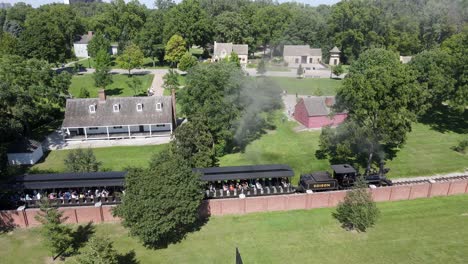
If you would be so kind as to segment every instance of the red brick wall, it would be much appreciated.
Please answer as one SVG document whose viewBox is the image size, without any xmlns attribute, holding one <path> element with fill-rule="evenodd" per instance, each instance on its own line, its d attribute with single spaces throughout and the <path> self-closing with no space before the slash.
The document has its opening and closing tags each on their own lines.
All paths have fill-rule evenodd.
<svg viewBox="0 0 468 264">
<path fill-rule="evenodd" d="M 299 101 L 300 102 L 296 104 L 294 112 L 294 118 L 299 122 L 305 126 L 308 127 L 308 114 L 303 100 L 302 99 Z"/>
<path fill-rule="evenodd" d="M 307 194 L 298 194 L 256 197 L 251 197 L 243 199 L 236 198 L 232 199 L 215 199 L 203 201 L 200 210 L 200 214 L 205 216 L 214 215 L 244 214 L 256 212 L 308 209 L 335 206 L 344 199 L 347 191 L 335 191 L 333 192 L 327 192 Z M 422 198 L 436 196 L 442 196 L 468 193 L 468 180 L 463 181 L 456 181 L 418 184 L 402 186 L 383 187 L 374 189 L 370 189 L 373 199 L 378 202 L 383 201 L 391 201 Z M 66 223 L 84 223 L 93 222 L 95 223 L 120 221 L 120 219 L 112 216 L 111 210 L 114 206 L 104 206 L 100 207 L 86 206 L 81 207 L 65 207 L 60 209 L 67 218 Z M 20 210 L 0 211 L 0 224 L 16 227 L 33 227 L 41 224 L 35 220 L 35 216 L 39 211 L 39 209 L 28 209 L 26 210 Z"/>
</svg>

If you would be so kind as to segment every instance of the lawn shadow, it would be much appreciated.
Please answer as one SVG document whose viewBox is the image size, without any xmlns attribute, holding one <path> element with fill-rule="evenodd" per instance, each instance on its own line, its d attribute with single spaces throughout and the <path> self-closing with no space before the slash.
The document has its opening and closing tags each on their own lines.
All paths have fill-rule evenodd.
<svg viewBox="0 0 468 264">
<path fill-rule="evenodd" d="M 132 250 L 125 254 L 119 254 L 117 257 L 117 262 L 120 264 L 139 264 L 139 262 L 136 258 L 136 255 L 134 250 Z"/>
<path fill-rule="evenodd" d="M 86 244 L 86 243 L 91 237 L 95 232 L 95 228 L 92 222 L 90 222 L 85 225 L 81 225 L 77 227 L 77 228 L 72 234 L 72 248 L 74 252 L 78 252 L 78 250 Z"/>
<path fill-rule="evenodd" d="M 457 133 L 463 134 L 468 133 L 468 111 L 466 110 L 462 113 L 453 110 L 446 106 L 441 106 L 431 110 L 420 118 L 420 122 L 427 125 L 431 126 L 431 128 L 437 131 L 442 133 L 450 131 Z"/>
<path fill-rule="evenodd" d="M 121 88 L 113 88 L 111 89 L 106 89 L 106 95 L 111 96 L 119 95 L 123 93 L 121 92 L 125 89 Z"/>
</svg>

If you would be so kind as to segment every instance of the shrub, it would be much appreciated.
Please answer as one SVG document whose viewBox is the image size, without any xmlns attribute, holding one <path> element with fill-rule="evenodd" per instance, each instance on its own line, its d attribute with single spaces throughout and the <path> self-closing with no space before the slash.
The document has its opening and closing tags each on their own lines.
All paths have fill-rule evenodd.
<svg viewBox="0 0 468 264">
<path fill-rule="evenodd" d="M 86 88 L 83 87 L 80 89 L 79 96 L 77 97 L 82 98 L 88 98 L 90 97 L 90 93 L 89 92 Z"/>
<path fill-rule="evenodd" d="M 452 149 L 460 153 L 466 153 L 466 149 L 468 146 L 468 139 L 464 139 L 462 140 L 457 144 L 459 145 L 454 146 Z"/>
<path fill-rule="evenodd" d="M 346 194 L 344 201 L 339 204 L 333 215 L 342 225 L 345 229 L 352 230 L 356 230 L 360 232 L 365 232 L 367 228 L 372 227 L 375 223 L 380 213 L 375 203 L 372 198 L 371 194 L 368 190 L 367 185 L 362 177 L 358 177 L 354 188 Z"/>
<path fill-rule="evenodd" d="M 98 162 L 92 150 L 88 149 L 85 151 L 81 149 L 77 149 L 69 152 L 67 156 L 64 161 L 66 167 L 69 172 L 97 172 L 102 162 Z"/>
</svg>

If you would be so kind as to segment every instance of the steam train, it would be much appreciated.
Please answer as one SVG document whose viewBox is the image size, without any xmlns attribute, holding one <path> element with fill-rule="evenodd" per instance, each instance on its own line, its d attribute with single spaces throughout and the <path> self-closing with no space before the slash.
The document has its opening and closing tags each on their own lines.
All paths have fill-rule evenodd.
<svg viewBox="0 0 468 264">
<path fill-rule="evenodd" d="M 195 168 L 194 172 L 200 174 L 200 180 L 205 183 L 205 198 L 210 199 L 272 195 L 291 194 L 297 192 L 310 192 L 338 190 L 352 187 L 359 176 L 358 172 L 351 165 L 345 164 L 331 165 L 332 173 L 324 171 L 301 175 L 297 187 L 290 182 L 295 173 L 289 165 L 273 164 L 269 165 L 235 166 L 227 167 Z M 18 197 L 23 198 L 10 201 L 13 206 L 24 205 L 28 207 L 37 207 L 40 203 L 36 193 L 52 196 L 53 202 L 60 206 L 92 205 L 96 203 L 107 204 L 113 204 L 120 203 L 120 197 L 124 192 L 124 181 L 126 172 L 92 172 L 90 173 L 77 173 L 43 174 L 17 176 L 13 181 L 1 187 L 5 190 L 11 190 Z M 367 170 L 363 176 L 368 185 L 384 186 L 393 185 L 384 175 L 389 171 L 381 166 L 379 172 L 371 172 Z M 88 195 L 96 192 L 106 192 L 106 195 Z M 71 196 L 61 196 L 57 194 L 69 192 Z M 78 194 L 73 196 L 73 192 Z"/>
</svg>

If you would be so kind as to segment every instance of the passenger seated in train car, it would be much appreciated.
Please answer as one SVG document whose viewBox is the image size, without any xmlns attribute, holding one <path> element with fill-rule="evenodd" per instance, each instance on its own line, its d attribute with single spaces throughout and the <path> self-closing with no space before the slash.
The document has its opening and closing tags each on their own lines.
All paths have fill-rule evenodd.
<svg viewBox="0 0 468 264">
<path fill-rule="evenodd" d="M 261 185 L 260 181 L 257 180 L 255 184 L 255 185 L 257 189 L 262 189 L 262 185 Z"/>
</svg>

